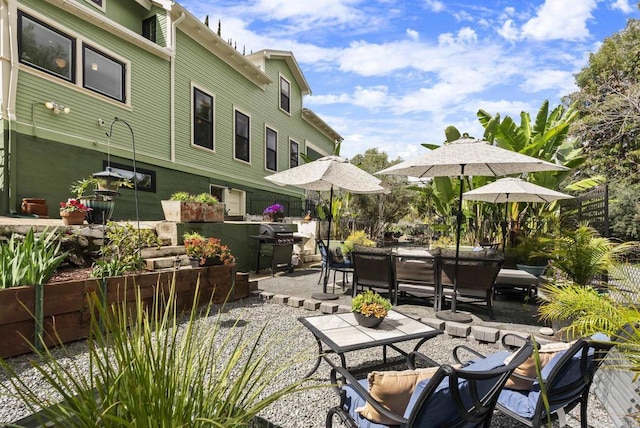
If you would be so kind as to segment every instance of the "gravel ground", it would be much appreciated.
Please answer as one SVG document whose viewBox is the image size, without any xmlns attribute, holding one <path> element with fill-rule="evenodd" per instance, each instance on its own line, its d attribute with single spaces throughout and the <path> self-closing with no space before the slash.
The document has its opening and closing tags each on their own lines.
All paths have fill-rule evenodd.
<svg viewBox="0 0 640 428">
<path fill-rule="evenodd" d="M 318 349 L 313 336 L 297 321 L 298 317 L 316 315 L 304 309 L 264 302 L 256 298 L 249 298 L 227 305 L 220 316 L 224 326 L 231 326 L 235 320 L 240 320 L 250 331 L 255 332 L 266 325 L 265 337 L 276 336 L 285 332 L 290 338 L 286 352 L 291 355 L 313 352 Z M 262 416 L 277 426 L 282 428 L 323 427 L 328 409 L 338 404 L 338 397 L 330 387 L 322 387 L 305 391 L 281 400 L 263 412 Z M 22 379 L 44 396 L 51 393 L 42 379 L 30 365 L 33 355 L 26 355 L 6 360 L 19 373 Z M 433 359 L 442 363 L 452 362 L 451 351 L 456 344 L 465 343 L 465 339 L 455 339 L 443 334 L 426 343 L 421 350 Z M 7 395 L 0 395 L 0 424 L 12 422 L 26 416 L 29 412 L 19 400 Z M 86 347 L 85 342 L 77 342 L 66 346 L 66 353 L 59 349 L 53 351 L 56 358 L 65 359 L 78 365 L 87 364 Z M 589 405 L 589 426 L 606 428 L 614 427 L 609 417 L 598 401 L 592 395 Z M 380 349 L 347 353 L 347 361 L 350 367 L 380 358 Z M 313 360 L 309 360 L 292 366 L 286 377 L 290 379 L 300 379 L 313 367 Z M 512 427 L 525 426 L 516 423 L 497 412 L 492 421 L 491 427 Z M 317 385 L 329 384 L 329 366 L 323 361 L 315 375 Z M 580 427 L 577 408 L 567 416 L 567 422 L 569 427 Z M 473 347 L 484 353 L 496 352 L 495 345 L 473 345 Z M 408 342 L 400 346 L 407 350 L 412 349 L 415 343 Z M 7 385 L 7 378 L 0 373 L 0 383 Z M 213 322 L 218 318 L 212 315 L 205 322 Z"/>
</svg>

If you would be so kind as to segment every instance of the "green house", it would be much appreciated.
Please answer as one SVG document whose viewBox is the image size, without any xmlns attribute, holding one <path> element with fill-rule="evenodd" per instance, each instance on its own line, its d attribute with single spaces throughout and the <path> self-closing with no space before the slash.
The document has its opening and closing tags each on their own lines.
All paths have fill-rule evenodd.
<svg viewBox="0 0 640 428">
<path fill-rule="evenodd" d="M 265 49 L 245 56 L 179 5 L 171 1 L 123 0 L 0 0 L 1 79 L 2 139 L 0 162 L 0 215 L 19 214 L 22 198 L 46 198 L 50 217 L 58 218 L 58 203 L 71 197 L 70 184 L 109 167 L 131 178 L 135 167 L 137 190 L 121 189 L 116 201 L 115 220 L 134 219 L 136 194 L 141 220 L 162 220 L 161 200 L 180 190 L 192 193 L 210 192 L 224 202 L 227 216 L 258 214 L 275 200 L 287 207 L 291 216 L 304 216 L 304 190 L 278 187 L 263 177 L 300 164 L 302 153 L 314 158 L 332 153 L 341 136 L 303 104 L 303 97 L 312 92 L 292 53 Z"/>
</svg>

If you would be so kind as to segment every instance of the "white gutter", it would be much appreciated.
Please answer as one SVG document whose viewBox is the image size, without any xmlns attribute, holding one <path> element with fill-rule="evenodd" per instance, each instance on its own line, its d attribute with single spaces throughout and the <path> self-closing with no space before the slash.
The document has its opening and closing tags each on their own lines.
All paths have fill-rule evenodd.
<svg viewBox="0 0 640 428">
<path fill-rule="evenodd" d="M 8 88 L 6 95 L 7 97 L 5 101 L 6 114 L 9 121 L 9 128 L 11 125 L 11 121 L 16 121 L 15 110 L 15 95 L 17 83 L 18 65 L 16 60 L 17 54 L 17 46 L 14 42 L 13 28 L 11 24 L 13 17 L 17 15 L 17 0 L 6 0 L 7 8 L 7 23 L 6 21 L 8 39 L 9 45 L 8 50 L 10 65 Z M 2 46 L 3 50 L 2 55 L 2 59 L 6 58 L 4 50 L 5 45 L 3 42 Z"/>
<path fill-rule="evenodd" d="M 177 25 L 187 17 L 183 11 L 180 15 L 171 25 L 170 46 L 169 46 L 173 53 L 170 59 L 170 161 L 175 163 L 176 159 L 175 124 L 175 63 L 176 41 L 176 33 Z M 169 11 L 168 16 L 171 16 Z"/>
</svg>

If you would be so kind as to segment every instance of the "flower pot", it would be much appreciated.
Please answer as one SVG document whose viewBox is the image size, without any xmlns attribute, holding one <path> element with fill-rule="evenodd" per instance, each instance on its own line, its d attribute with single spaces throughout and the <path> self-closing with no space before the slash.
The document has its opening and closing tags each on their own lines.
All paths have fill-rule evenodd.
<svg viewBox="0 0 640 428">
<path fill-rule="evenodd" d="M 355 318 L 359 325 L 368 328 L 376 328 L 384 321 L 384 317 L 378 318 L 374 316 L 370 316 L 368 317 L 359 312 L 353 312 Z"/>
<path fill-rule="evenodd" d="M 537 277 L 541 276 L 544 272 L 546 268 L 546 266 L 536 266 L 532 265 L 516 264 L 516 267 L 518 270 L 522 270 L 527 272 Z"/>
<path fill-rule="evenodd" d="M 218 222 L 220 223 L 224 221 L 224 203 L 211 204 L 196 202 L 162 200 L 161 202 L 166 221 L 181 222 Z"/>
<path fill-rule="evenodd" d="M 79 201 L 92 210 L 87 213 L 87 222 L 90 224 L 100 224 L 107 223 L 111 218 L 113 214 L 115 205 L 115 201 L 111 199 L 106 199 L 102 197 L 93 197 L 89 198 L 83 198 Z"/>
<path fill-rule="evenodd" d="M 200 261 L 200 265 L 203 266 L 211 266 L 222 265 L 224 264 L 220 258 L 216 256 L 214 257 L 206 258 L 205 257 L 204 262 Z"/>
<path fill-rule="evenodd" d="M 37 198 L 23 198 L 21 205 L 21 210 L 23 214 L 36 215 L 39 217 L 48 217 L 48 207 L 45 199 Z"/>
<path fill-rule="evenodd" d="M 86 212 L 82 211 L 75 211 L 71 212 L 60 212 L 60 215 L 65 225 L 82 225 L 86 216 Z"/>
</svg>

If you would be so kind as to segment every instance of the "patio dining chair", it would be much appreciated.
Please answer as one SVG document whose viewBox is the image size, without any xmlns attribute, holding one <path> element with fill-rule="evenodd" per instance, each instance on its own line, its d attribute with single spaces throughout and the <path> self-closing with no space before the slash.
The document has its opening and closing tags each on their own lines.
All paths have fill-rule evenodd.
<svg viewBox="0 0 640 428">
<path fill-rule="evenodd" d="M 540 371 L 544 384 L 552 420 L 558 420 L 560 428 L 566 424 L 566 414 L 580 404 L 580 423 L 583 428 L 588 427 L 587 414 L 588 396 L 595 373 L 614 344 L 607 335 L 597 334 L 589 338 L 581 338 L 571 343 L 550 343 L 551 349 L 545 353 L 544 345 L 539 349 L 539 360 L 543 364 Z M 496 409 L 511 418 L 531 427 L 539 427 L 546 426 L 548 418 L 540 383 L 536 375 L 535 361 L 533 357 L 517 369 L 499 396 Z M 511 341 L 524 340 L 515 335 L 505 335 L 502 342 Z"/>
<path fill-rule="evenodd" d="M 409 354 L 408 365 L 413 368 L 416 360 L 425 361 L 429 367 L 402 371 L 371 372 L 366 379 L 358 380 L 343 367 L 334 367 L 331 372 L 331 381 L 340 397 L 339 405 L 330 409 L 326 419 L 326 428 L 332 427 L 335 419 L 349 427 L 376 428 L 393 426 L 408 427 L 488 427 L 501 389 L 517 366 L 523 363 L 532 354 L 533 346 L 530 342 L 514 354 L 505 351 L 480 359 L 465 366 L 438 365 L 426 356 L 415 352 Z M 511 355 L 511 361 L 505 365 L 505 359 Z"/>
<path fill-rule="evenodd" d="M 355 297 L 359 291 L 365 288 L 372 289 L 381 289 L 386 291 L 393 305 L 397 305 L 397 284 L 395 278 L 394 261 L 394 257 L 390 249 L 384 248 L 372 248 L 357 246 L 352 253 L 353 273 L 353 283 L 352 296 Z"/>
<path fill-rule="evenodd" d="M 342 273 L 343 286 L 348 283 L 348 274 L 353 272 L 353 267 L 352 263 L 344 260 L 341 261 L 337 260 L 337 255 L 328 250 L 323 240 L 317 239 L 316 241 L 322 258 L 321 273 L 318 283 L 327 282 L 331 271 L 333 271 L 333 292 L 335 292 L 335 287 L 336 275 L 338 272 Z"/>
</svg>

